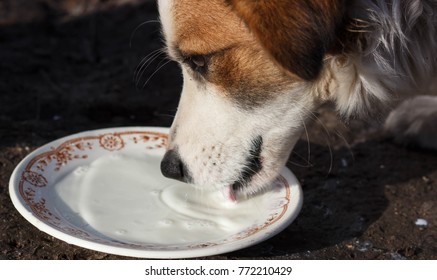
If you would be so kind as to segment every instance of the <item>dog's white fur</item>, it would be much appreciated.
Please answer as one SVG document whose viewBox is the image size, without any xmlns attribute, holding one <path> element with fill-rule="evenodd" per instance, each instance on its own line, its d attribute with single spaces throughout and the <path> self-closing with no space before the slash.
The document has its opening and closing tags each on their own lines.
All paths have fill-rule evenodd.
<svg viewBox="0 0 437 280">
<path fill-rule="evenodd" d="M 360 40 L 353 42 L 353 52 L 344 53 L 326 56 L 320 77 L 314 81 L 296 81 L 262 105 L 253 110 L 245 110 L 221 93 L 223 89 L 211 83 L 199 86 L 186 66 L 182 65 L 184 82 L 179 108 L 172 127 L 169 149 L 176 148 L 189 170 L 195 184 L 207 187 L 221 188 L 230 185 L 239 179 L 246 162 L 247 154 L 252 144 L 252 139 L 258 135 L 263 136 L 263 144 L 261 153 L 262 167 L 245 187 L 246 192 L 255 192 L 269 184 L 277 175 L 285 164 L 292 149 L 304 129 L 305 123 L 319 104 L 329 100 L 334 101 L 340 114 L 345 117 L 353 115 L 365 115 L 373 111 L 378 104 L 388 104 L 410 94 L 434 94 L 437 68 L 437 0 L 414 0 L 410 1 L 394 0 L 389 1 L 377 0 L 355 0 L 350 3 L 349 14 L 356 20 L 352 32 L 361 32 Z M 174 0 L 159 0 L 159 8 L 163 31 L 167 44 L 172 44 L 175 34 L 174 28 L 178 23 L 174 22 L 173 11 Z M 423 123 L 437 124 L 437 107 L 431 107 L 419 118 L 434 118 Z M 395 120 L 399 116 L 391 115 L 387 129 L 401 135 L 406 134 L 401 131 Z M 403 110 L 401 116 L 411 114 L 420 109 L 414 106 L 407 111 Z M 415 134 L 420 134 L 422 130 L 416 130 L 411 133 L 407 133 L 410 138 Z M 427 141 L 436 141 L 437 135 L 430 135 Z"/>
<path fill-rule="evenodd" d="M 306 102 L 303 89 L 296 88 L 291 91 L 289 95 L 281 95 L 267 106 L 260 108 L 253 112 L 248 112 L 233 105 L 231 101 L 221 97 L 216 87 L 211 84 L 203 88 L 199 88 L 194 79 L 184 79 L 183 89 L 178 111 L 175 118 L 174 124 L 176 128 L 175 139 L 170 143 L 168 148 L 173 149 L 176 144 L 179 153 L 193 175 L 196 185 L 218 188 L 229 185 L 240 179 L 252 141 L 258 135 L 262 135 L 264 144 L 261 155 L 263 159 L 263 168 L 251 181 L 252 186 L 259 186 L 247 189 L 254 192 L 274 179 L 287 161 L 287 156 L 302 133 L 302 124 L 309 112 L 307 108 L 311 106 L 311 102 Z M 185 78 L 190 76 L 184 68 L 183 73 Z"/>
</svg>

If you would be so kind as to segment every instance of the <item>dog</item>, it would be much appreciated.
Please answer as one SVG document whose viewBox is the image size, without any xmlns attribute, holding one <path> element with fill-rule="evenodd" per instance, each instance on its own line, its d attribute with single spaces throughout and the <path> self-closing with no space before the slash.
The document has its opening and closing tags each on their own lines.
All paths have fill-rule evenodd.
<svg viewBox="0 0 437 280">
<path fill-rule="evenodd" d="M 184 80 L 179 106 L 169 133 L 168 149 L 161 163 L 161 170 L 164 176 L 194 184 L 202 188 L 222 189 L 228 199 L 235 200 L 239 194 L 252 195 L 267 188 L 280 172 L 313 113 L 322 103 L 333 101 L 340 116 L 346 118 L 353 116 L 386 115 L 393 104 L 414 94 L 434 94 L 437 88 L 437 1 L 431 0 L 242 0 L 158 0 L 159 13 L 167 52 L 170 58 L 180 63 Z M 405 103 L 387 118 L 386 130 L 395 133 L 398 141 L 414 142 L 437 149 L 437 98 L 429 96 Z"/>
</svg>

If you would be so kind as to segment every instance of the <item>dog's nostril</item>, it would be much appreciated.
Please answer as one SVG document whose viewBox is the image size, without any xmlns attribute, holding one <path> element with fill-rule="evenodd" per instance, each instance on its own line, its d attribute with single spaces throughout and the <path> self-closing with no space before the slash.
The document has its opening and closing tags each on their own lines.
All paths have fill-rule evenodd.
<svg viewBox="0 0 437 280">
<path fill-rule="evenodd" d="M 164 176 L 170 178 L 186 182 L 188 178 L 187 179 L 186 173 L 186 169 L 179 155 L 176 151 L 172 150 L 168 150 L 165 154 L 161 162 L 161 171 Z"/>
</svg>

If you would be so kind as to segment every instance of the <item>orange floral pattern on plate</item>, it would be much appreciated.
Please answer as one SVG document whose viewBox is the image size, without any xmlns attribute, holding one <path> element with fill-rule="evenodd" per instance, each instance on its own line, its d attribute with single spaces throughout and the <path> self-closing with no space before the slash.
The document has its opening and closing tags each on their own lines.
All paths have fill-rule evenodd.
<svg viewBox="0 0 437 280">
<path fill-rule="evenodd" d="M 87 152 L 99 147 L 107 151 L 115 151 L 122 150 L 125 146 L 125 142 L 124 137 L 129 140 L 128 136 L 136 135 L 142 141 L 127 141 L 133 144 L 140 144 L 144 145 L 146 149 L 151 149 L 165 147 L 167 140 L 167 134 L 163 133 L 143 131 L 127 131 L 118 133 L 111 133 L 73 138 L 63 142 L 56 147 L 51 147 L 50 150 L 36 155 L 30 160 L 25 169 L 21 174 L 21 179 L 19 183 L 19 192 L 21 197 L 39 219 L 65 233 L 79 236 L 84 239 L 95 240 L 92 236 L 73 225 L 67 226 L 60 226 L 61 217 L 53 213 L 50 209 L 46 207 L 46 199 L 38 194 L 37 188 L 42 188 L 51 184 L 44 174 L 50 166 L 54 172 L 60 171 L 62 167 L 66 166 L 71 162 L 77 160 L 86 160 L 89 156 Z M 103 239 L 99 239 L 101 243 L 106 243 Z"/>
<path fill-rule="evenodd" d="M 30 183 L 32 185 L 38 187 L 44 187 L 46 186 L 48 182 L 46 178 L 42 175 L 36 172 L 32 171 L 24 171 L 22 175 L 22 180 L 23 180 Z"/>
<path fill-rule="evenodd" d="M 113 151 L 120 150 L 124 147 L 125 144 L 122 138 L 116 133 L 108 133 L 108 134 L 101 135 L 99 140 L 101 147 L 109 151 Z"/>
<path fill-rule="evenodd" d="M 181 249 L 213 247 L 225 243 L 237 241 L 251 236 L 278 221 L 287 211 L 288 205 L 290 201 L 290 189 L 286 179 L 280 176 L 276 183 L 276 187 L 285 189 L 285 195 L 271 207 L 275 209 L 270 209 L 270 213 L 266 220 L 243 231 L 229 236 L 224 239 L 211 242 L 171 246 L 162 246 L 158 244 L 139 244 L 129 243 L 118 240 L 109 240 L 85 231 L 81 228 L 68 222 L 61 216 L 47 208 L 46 199 L 40 195 L 38 189 L 50 186 L 50 181 L 49 177 L 43 175 L 49 168 L 56 173 L 69 164 L 74 161 L 89 159 L 89 153 L 99 149 L 104 152 L 109 152 L 120 151 L 131 145 L 143 145 L 146 150 L 163 149 L 167 146 L 167 134 L 165 133 L 146 131 L 123 131 L 117 132 L 83 136 L 69 139 L 62 142 L 56 147 L 51 147 L 48 151 L 37 154 L 30 159 L 21 175 L 21 179 L 18 188 L 20 194 L 22 198 L 31 210 L 40 220 L 49 225 L 66 234 L 90 241 L 113 246 L 149 250 L 158 250 Z"/>
</svg>

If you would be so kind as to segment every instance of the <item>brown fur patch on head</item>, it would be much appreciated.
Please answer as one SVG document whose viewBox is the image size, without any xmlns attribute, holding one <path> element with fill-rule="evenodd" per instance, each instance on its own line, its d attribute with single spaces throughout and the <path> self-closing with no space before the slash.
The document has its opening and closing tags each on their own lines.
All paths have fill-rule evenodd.
<svg viewBox="0 0 437 280">
<path fill-rule="evenodd" d="M 234 44 L 244 42 L 250 40 L 250 36 L 247 36 L 247 28 L 241 20 L 229 7 L 225 5 L 223 0 L 174 0 L 173 9 L 175 37 L 170 44 L 176 44 L 179 49 L 186 53 L 192 53 L 205 54 L 229 47 Z"/>
<path fill-rule="evenodd" d="M 291 86 L 298 78 L 293 79 L 289 76 L 271 60 L 264 50 L 257 45 L 245 45 L 243 46 L 237 46 L 218 54 L 212 58 L 210 70 L 205 76 L 206 80 L 218 86 L 225 95 L 231 98 L 246 109 L 255 107 L 263 104 L 268 100 Z"/>
<path fill-rule="evenodd" d="M 189 69 L 193 78 L 199 80 L 199 85 L 202 85 L 202 80 L 214 84 L 225 97 L 232 99 L 245 108 L 250 108 L 261 104 L 297 80 L 297 78 L 289 75 L 273 61 L 254 35 L 240 18 L 224 0 L 175 0 L 172 9 L 174 20 L 174 36 L 167 41 L 170 51 L 179 61 L 183 62 L 184 58 L 194 55 L 207 55 L 207 69 L 202 73 L 198 73 Z"/>
<path fill-rule="evenodd" d="M 345 0 L 251 0 L 226 0 L 245 22 L 249 28 L 257 37 L 263 46 L 277 62 L 283 68 L 296 74 L 302 78 L 308 80 L 316 79 L 321 70 L 324 54 L 332 49 L 343 20 L 345 5 Z"/>
</svg>

